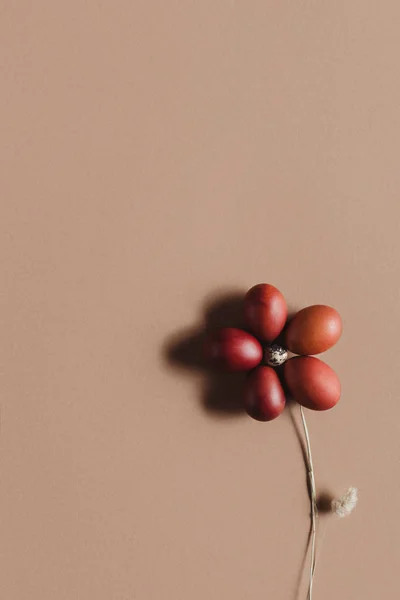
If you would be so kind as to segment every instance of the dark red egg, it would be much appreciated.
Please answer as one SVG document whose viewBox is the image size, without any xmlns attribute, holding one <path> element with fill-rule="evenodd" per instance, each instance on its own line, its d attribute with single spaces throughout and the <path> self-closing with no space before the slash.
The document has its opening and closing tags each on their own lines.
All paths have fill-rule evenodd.
<svg viewBox="0 0 400 600">
<path fill-rule="evenodd" d="M 223 328 L 210 333 L 206 338 L 204 346 L 204 354 L 207 361 L 213 366 L 228 371 L 245 371 L 250 370 L 257 366 L 262 360 L 263 353 L 261 345 L 252 335 L 240 329 L 232 328 Z"/>
<path fill-rule="evenodd" d="M 285 406 L 285 397 L 283 389 L 278 376 L 273 368 L 266 366 L 259 366 L 248 375 L 245 385 L 244 398 L 245 408 L 249 416 L 259 421 L 270 421 L 278 417 L 282 412 Z"/>
<path fill-rule="evenodd" d="M 337 375 L 333 369 L 320 359 L 308 356 L 299 356 L 291 359 L 286 362 L 284 368 L 284 372 L 285 380 L 291 394 L 296 401 L 303 406 L 310 409 L 320 411 L 327 410 L 333 407 L 338 403 L 341 393 L 341 385 Z"/>
<path fill-rule="evenodd" d="M 342 321 L 338 312 L 333 308 L 323 305 L 313 305 L 305 308 L 299 311 L 290 322 L 285 334 L 286 346 L 293 353 L 301 355 L 312 355 L 324 352 L 336 344 L 340 337 L 342 332 Z"/>
<path fill-rule="evenodd" d="M 276 339 L 281 332 L 286 322 L 287 316 L 287 307 L 285 299 L 280 291 L 275 287 L 269 284 L 258 284 L 250 289 L 247 293 L 244 300 L 244 314 L 247 325 L 256 336 L 265 341 L 271 342 Z"/>
</svg>

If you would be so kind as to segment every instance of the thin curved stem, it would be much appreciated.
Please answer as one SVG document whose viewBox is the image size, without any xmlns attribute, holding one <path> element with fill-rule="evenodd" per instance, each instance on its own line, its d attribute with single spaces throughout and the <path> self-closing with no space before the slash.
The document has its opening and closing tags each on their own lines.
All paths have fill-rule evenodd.
<svg viewBox="0 0 400 600">
<path fill-rule="evenodd" d="M 300 405 L 300 413 L 306 441 L 307 469 L 309 481 L 309 488 L 311 508 L 311 550 L 310 573 L 310 579 L 308 593 L 308 600 L 312 600 L 313 586 L 316 562 L 316 539 L 318 514 L 315 479 L 309 433 L 303 407 Z"/>
</svg>

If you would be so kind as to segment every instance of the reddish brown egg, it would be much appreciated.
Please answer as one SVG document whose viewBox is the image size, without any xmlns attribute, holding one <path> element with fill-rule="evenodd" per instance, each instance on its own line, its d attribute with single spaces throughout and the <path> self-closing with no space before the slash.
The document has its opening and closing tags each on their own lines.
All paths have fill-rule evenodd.
<svg viewBox="0 0 400 600">
<path fill-rule="evenodd" d="M 311 355 L 318 354 L 325 351 L 334 346 L 341 336 L 342 330 L 342 321 L 338 312 L 333 308 L 323 305 L 313 305 L 305 308 L 299 311 L 289 323 L 285 336 L 287 348 L 293 353 L 303 355 Z"/>
<path fill-rule="evenodd" d="M 242 330 L 233 328 L 222 328 L 211 333 L 207 336 L 204 346 L 204 352 L 206 360 L 213 366 L 229 371 L 245 371 L 253 369 L 261 362 L 263 353 L 260 343 L 250 334 Z"/>
<path fill-rule="evenodd" d="M 259 366 L 248 375 L 245 385 L 244 400 L 247 413 L 253 418 L 259 421 L 269 421 L 274 419 L 281 414 L 285 406 L 285 397 L 283 389 L 278 377 L 273 368 L 266 366 Z"/>
<path fill-rule="evenodd" d="M 247 293 L 244 300 L 244 314 L 247 325 L 257 337 L 268 342 L 273 341 L 281 332 L 285 324 L 287 317 L 287 307 L 285 299 L 280 291 L 275 287 L 269 284 L 258 284 L 250 289 Z"/>
<path fill-rule="evenodd" d="M 338 403 L 341 393 L 341 386 L 338 377 L 333 369 L 324 362 L 317 358 L 308 356 L 299 356 L 291 359 L 285 363 L 284 370 L 285 380 L 291 394 L 298 403 L 307 408 L 320 411 L 329 409 L 333 407 Z"/>
</svg>

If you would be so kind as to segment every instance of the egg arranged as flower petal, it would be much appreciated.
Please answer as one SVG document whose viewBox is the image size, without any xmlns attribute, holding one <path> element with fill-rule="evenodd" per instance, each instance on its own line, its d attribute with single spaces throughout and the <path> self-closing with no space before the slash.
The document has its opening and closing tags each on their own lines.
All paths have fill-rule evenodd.
<svg viewBox="0 0 400 600">
<path fill-rule="evenodd" d="M 291 359 L 285 363 L 284 370 L 285 380 L 291 394 L 296 401 L 303 406 L 310 409 L 320 411 L 327 410 L 333 407 L 338 403 L 341 393 L 341 387 L 339 379 L 334 370 L 324 362 L 316 357 L 304 356 L 299 356 Z"/>
<path fill-rule="evenodd" d="M 204 354 L 207 361 L 213 366 L 231 372 L 251 370 L 261 362 L 263 355 L 262 347 L 258 340 L 250 334 L 240 329 L 232 328 L 223 328 L 210 333 L 206 338 L 204 348 Z"/>
<path fill-rule="evenodd" d="M 287 348 L 295 354 L 302 355 L 314 355 L 324 352 L 334 346 L 341 336 L 342 330 L 342 321 L 338 312 L 333 308 L 323 305 L 315 305 L 304 308 L 297 313 L 290 322 L 285 333 L 285 339 Z"/>
<path fill-rule="evenodd" d="M 244 300 L 244 312 L 246 323 L 253 333 L 259 338 L 264 341 L 273 341 L 282 331 L 285 325 L 288 311 L 285 299 L 281 292 L 275 287 L 269 284 L 258 284 L 250 289 L 247 293 Z"/>
<path fill-rule="evenodd" d="M 278 376 L 274 369 L 268 366 L 259 366 L 249 374 L 245 385 L 244 400 L 247 413 L 253 418 L 259 421 L 269 421 L 274 419 L 281 414 L 285 406 L 285 395 Z"/>
</svg>

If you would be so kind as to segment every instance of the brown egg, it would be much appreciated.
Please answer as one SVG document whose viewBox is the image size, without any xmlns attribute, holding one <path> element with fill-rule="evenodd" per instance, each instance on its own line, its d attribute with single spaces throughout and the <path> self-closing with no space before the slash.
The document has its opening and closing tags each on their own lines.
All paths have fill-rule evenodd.
<svg viewBox="0 0 400 600">
<path fill-rule="evenodd" d="M 263 354 L 261 344 L 250 334 L 242 330 L 233 328 L 223 328 L 210 333 L 206 338 L 204 346 L 204 354 L 207 361 L 212 365 L 227 371 L 245 371 L 253 369 L 261 362 Z"/>
<path fill-rule="evenodd" d="M 317 358 L 308 356 L 299 356 L 291 359 L 285 363 L 284 370 L 285 380 L 291 394 L 298 403 L 307 408 L 320 411 L 329 409 L 335 406 L 340 399 L 341 391 L 341 386 L 338 377 L 333 369 L 324 362 Z"/>
<path fill-rule="evenodd" d="M 313 305 L 305 308 L 299 311 L 290 322 L 285 335 L 286 345 L 291 352 L 302 355 L 311 355 L 318 354 L 325 351 L 334 346 L 341 336 L 342 330 L 342 321 L 338 312 L 333 308 L 323 305 Z"/>
<path fill-rule="evenodd" d="M 259 421 L 269 421 L 274 419 L 281 414 L 285 406 L 285 397 L 283 389 L 278 377 L 273 368 L 266 366 L 259 366 L 248 375 L 245 386 L 244 398 L 246 411 L 251 417 Z"/>
<path fill-rule="evenodd" d="M 269 284 L 258 284 L 250 289 L 247 293 L 244 300 L 244 314 L 247 325 L 256 336 L 265 341 L 271 342 L 276 339 L 283 329 L 287 318 L 287 307 L 285 299 L 280 291 L 275 287 Z"/>
</svg>

